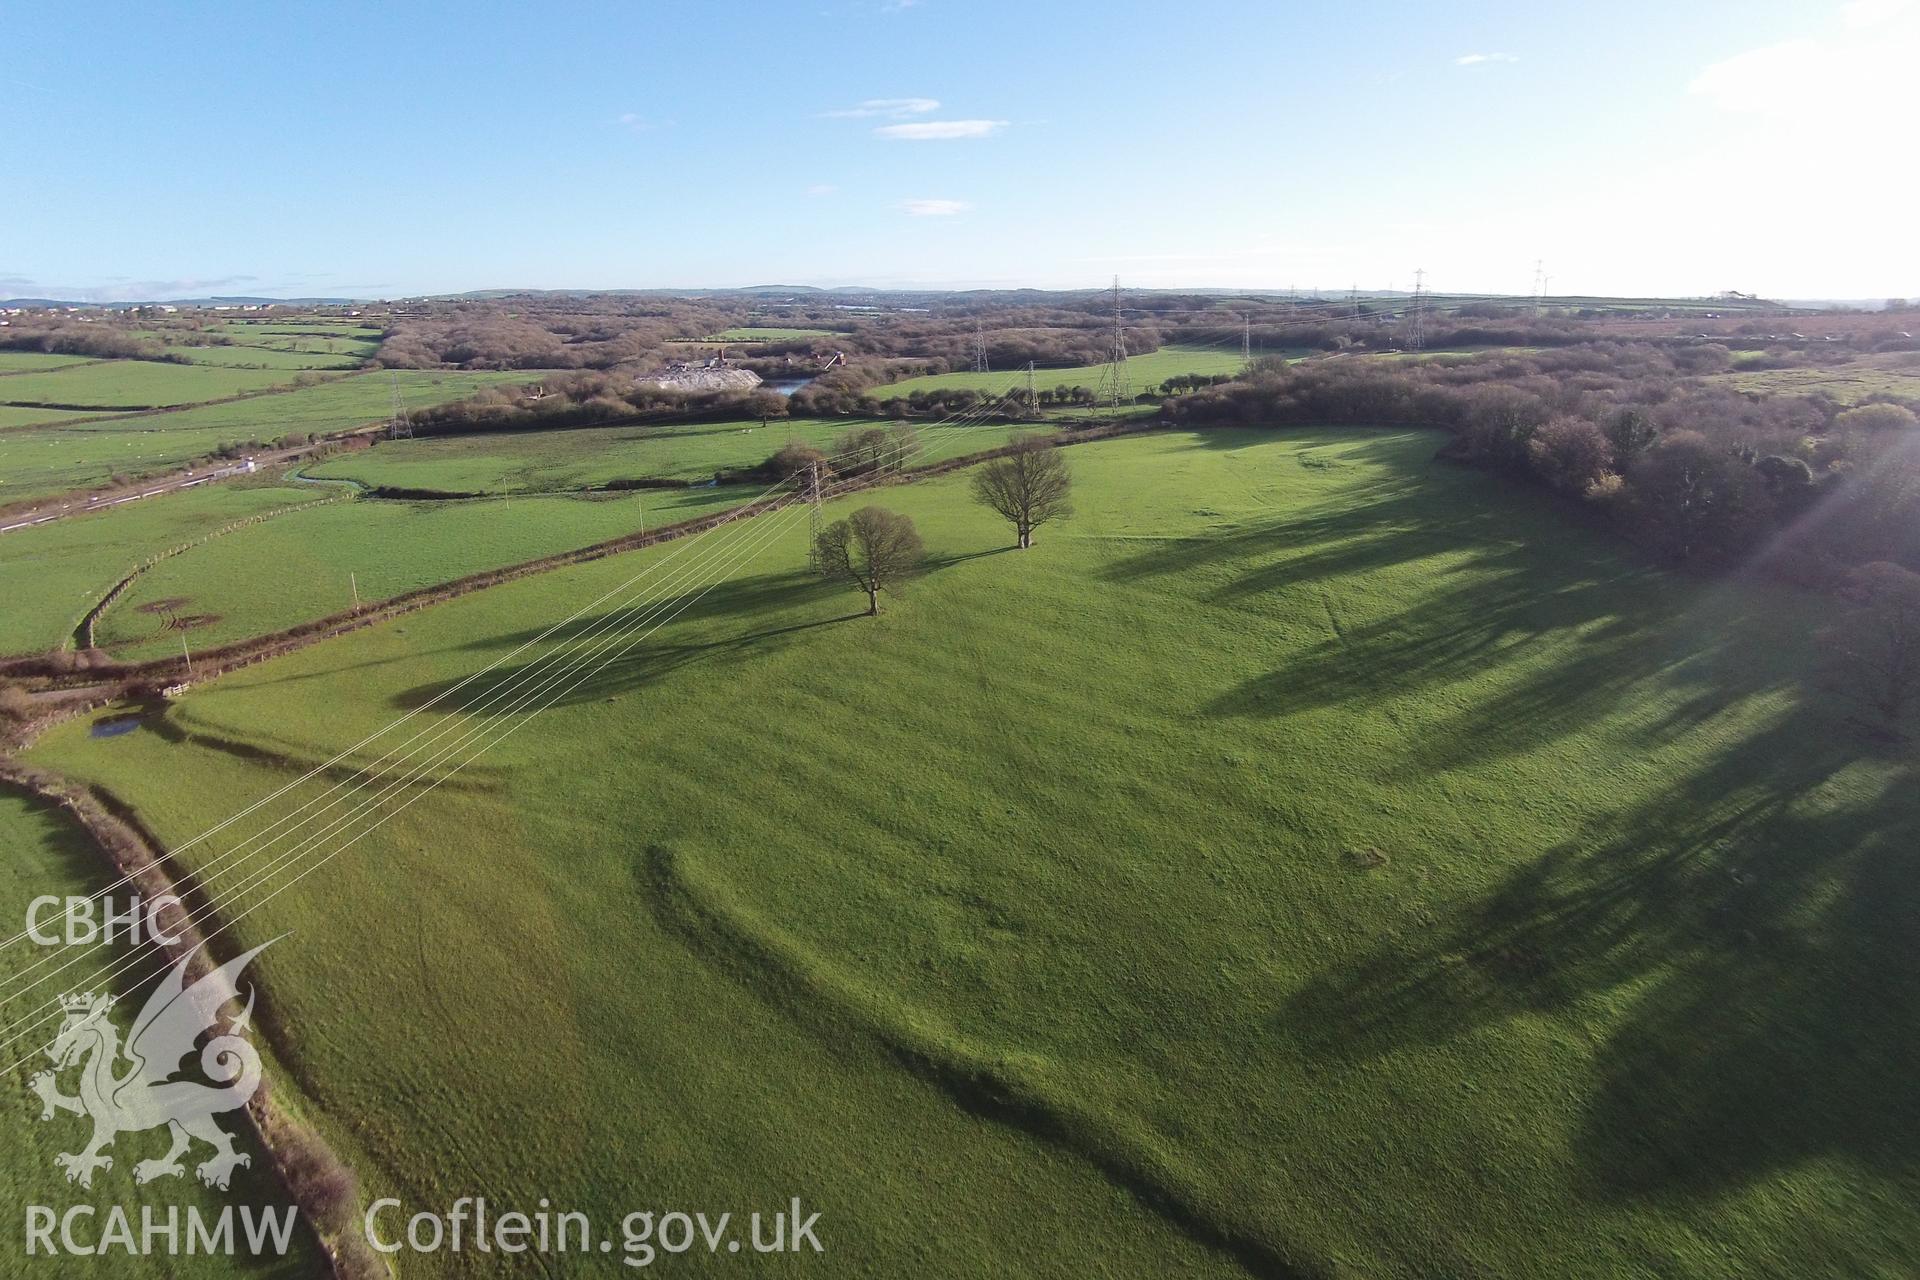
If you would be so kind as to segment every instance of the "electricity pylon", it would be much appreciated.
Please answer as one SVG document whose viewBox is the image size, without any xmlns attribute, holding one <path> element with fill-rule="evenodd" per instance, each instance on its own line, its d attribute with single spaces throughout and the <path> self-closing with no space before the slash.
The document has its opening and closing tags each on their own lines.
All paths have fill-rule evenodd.
<svg viewBox="0 0 1920 1280">
<path fill-rule="evenodd" d="M 1096 403 L 1105 403 L 1114 415 L 1118 415 L 1123 405 L 1131 399 L 1131 387 L 1126 368 L 1126 350 L 1121 309 L 1119 280 L 1116 274 L 1112 287 L 1112 328 L 1106 364 L 1096 396 Z"/>
<path fill-rule="evenodd" d="M 809 517 L 808 562 L 809 570 L 817 572 L 820 568 L 818 546 L 823 524 L 821 472 L 821 464 L 817 460 L 809 463 L 806 487 L 806 497 L 810 507 Z"/>
<path fill-rule="evenodd" d="M 1415 274 L 1415 286 L 1410 306 L 1407 345 L 1410 350 L 1420 350 L 1424 342 L 1424 307 L 1426 299 L 1424 288 L 1424 269 L 1416 269 Z"/>
<path fill-rule="evenodd" d="M 397 379 L 397 373 L 390 373 L 390 380 L 392 396 L 392 414 L 387 435 L 391 439 L 411 439 L 413 434 Z"/>
</svg>

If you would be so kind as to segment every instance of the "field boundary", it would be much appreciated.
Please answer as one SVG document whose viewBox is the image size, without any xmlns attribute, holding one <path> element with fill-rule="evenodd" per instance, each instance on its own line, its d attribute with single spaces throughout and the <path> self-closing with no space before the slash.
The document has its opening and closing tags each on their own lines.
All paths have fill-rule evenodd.
<svg viewBox="0 0 1920 1280">
<path fill-rule="evenodd" d="M 118 682 L 158 687 L 204 682 L 323 640 L 497 585 L 702 533 L 732 522 L 779 510 L 800 500 L 795 494 L 751 503 L 644 533 L 637 533 L 417 589 L 259 637 L 209 650 L 193 658 L 191 671 L 184 658 L 157 659 L 140 663 L 107 663 L 69 672 L 44 655 L 0 662 L 0 677 L 41 678 L 51 690 Z M 1014 445 L 1003 445 L 897 473 L 860 478 L 852 481 L 842 494 L 919 482 L 1010 453 Z M 1053 444 L 1060 447 L 1164 429 L 1157 421 L 1135 420 L 1054 435 Z"/>
<path fill-rule="evenodd" d="M 163 561 L 195 548 L 213 539 L 284 514 L 344 500 L 352 495 L 341 494 L 291 504 L 253 515 L 217 528 L 197 538 L 154 554 L 138 564 L 105 593 L 103 597 L 88 610 L 69 636 L 66 647 L 87 650 L 96 648 L 95 629 L 109 608 L 139 576 Z"/>
<path fill-rule="evenodd" d="M 103 357 L 93 357 L 77 356 L 67 363 L 32 368 L 14 369 L 0 369 L 0 378 L 54 372 L 94 363 L 106 363 L 107 359 Z M 7 351 L 18 351 L 18 348 L 0 348 Z M 40 354 L 28 351 L 24 354 Z"/>
<path fill-rule="evenodd" d="M 260 1088 L 243 1109 L 248 1126 L 325 1257 L 336 1280 L 372 1280 L 393 1274 L 357 1230 L 358 1180 L 319 1132 L 273 1102 L 270 1088 Z M 161 944 L 169 961 L 188 960 L 187 973 L 194 980 L 214 971 L 205 928 L 209 908 L 196 902 L 193 888 L 179 883 L 159 865 L 161 844 L 130 811 L 95 789 L 0 754 L 0 782 L 67 812 L 103 857 L 109 870 L 126 878 L 148 900 L 174 894 L 183 905 L 175 907 L 174 941 Z"/>
<path fill-rule="evenodd" d="M 292 378 L 287 385 L 277 385 L 230 396 L 175 405 L 102 410 L 92 416 L 70 419 L 54 424 L 24 424 L 0 429 L 0 433 L 39 431 L 126 420 L 238 402 L 283 394 L 306 388 L 292 386 Z M 333 371 L 337 376 L 323 376 L 330 371 L 314 370 L 297 370 L 294 374 L 312 373 L 322 375 L 307 387 L 368 376 L 380 370 Z M 69 406 L 7 402 L 15 407 L 87 411 L 101 409 L 101 406 Z"/>
</svg>

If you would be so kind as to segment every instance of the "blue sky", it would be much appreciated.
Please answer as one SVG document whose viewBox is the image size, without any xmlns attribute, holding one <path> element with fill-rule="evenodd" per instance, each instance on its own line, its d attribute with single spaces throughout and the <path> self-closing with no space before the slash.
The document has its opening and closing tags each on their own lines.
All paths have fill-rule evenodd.
<svg viewBox="0 0 1920 1280">
<path fill-rule="evenodd" d="M 1539 258 L 1556 292 L 1697 294 L 1731 288 L 1797 298 L 1920 294 L 1912 76 L 1920 44 L 1920 6 L 1908 0 L 1472 5 L 840 0 L 707 6 L 632 0 L 609 4 L 13 5 L 0 67 L 10 124 L 0 135 L 0 293 L 116 298 L 224 293 L 380 296 L 489 287 L 661 287 L 768 283 L 1076 287 L 1120 277 L 1134 286 L 1409 287 L 1418 266 L 1435 289 L 1529 292 Z"/>
</svg>

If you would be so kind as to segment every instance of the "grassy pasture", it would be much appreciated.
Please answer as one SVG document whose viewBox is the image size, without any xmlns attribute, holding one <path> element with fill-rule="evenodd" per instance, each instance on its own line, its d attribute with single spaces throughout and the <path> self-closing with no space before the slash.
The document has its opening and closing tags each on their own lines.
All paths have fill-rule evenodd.
<svg viewBox="0 0 1920 1280">
<path fill-rule="evenodd" d="M 229 321 L 217 326 L 217 331 L 236 337 L 255 338 L 263 335 L 332 338 L 360 341 L 381 339 L 384 332 L 381 328 L 348 320 L 332 320 L 316 317 L 306 319 L 282 321 Z"/>
<path fill-rule="evenodd" d="M 199 346 L 177 345 L 166 348 L 170 353 L 182 356 L 199 365 L 295 370 L 335 370 L 356 368 L 371 352 L 373 344 L 361 344 L 331 343 L 340 349 L 330 351 L 247 344 Z"/>
<path fill-rule="evenodd" d="M 1722 382 L 1742 392 L 1775 395 L 1788 394 L 1825 395 L 1840 403 L 1851 404 L 1876 396 L 1890 396 L 1920 401 L 1920 361 L 1911 355 L 1873 356 L 1829 367 L 1736 371 L 1712 376 L 1709 380 Z"/>
<path fill-rule="evenodd" d="M 136 360 L 91 361 L 60 369 L 0 378 L 0 401 L 23 405 L 45 404 L 90 408 L 105 412 L 177 406 L 239 395 L 286 383 L 293 376 L 287 371 L 228 368 L 206 365 L 186 365 Z"/>
<path fill-rule="evenodd" d="M 205 1189 L 191 1173 L 140 1187 L 132 1176 L 135 1162 L 165 1153 L 166 1136 L 153 1132 L 120 1135 L 113 1146 L 114 1168 L 97 1173 L 91 1190 L 70 1185 L 53 1161 L 57 1153 L 79 1151 L 91 1129 L 84 1119 L 63 1113 L 43 1123 L 40 1102 L 25 1082 L 46 1063 L 37 1062 L 20 1068 L 0 1091 L 0 1120 L 8 1139 L 0 1148 L 0 1191 L 21 1215 L 26 1205 L 44 1205 L 63 1215 L 74 1204 L 124 1207 L 137 1234 L 144 1206 L 164 1221 L 170 1207 L 179 1211 L 184 1241 L 185 1216 L 190 1206 L 212 1221 L 226 1204 L 282 1208 L 286 1195 L 271 1181 L 264 1153 L 248 1138 L 237 1139 L 236 1147 L 252 1156 L 251 1168 L 239 1169 L 229 1192 Z M 19 930 L 34 897 L 94 894 L 110 883 L 99 854 L 62 811 L 8 789 L 0 792 L 0 915 L 9 938 Z M 106 977 L 124 957 L 118 951 L 53 952 L 22 943 L 0 950 L 0 980 L 9 994 L 0 997 L 0 1024 L 10 1028 L 41 1011 L 41 1004 L 68 991 L 106 990 Z M 287 1259 L 138 1257 L 118 1252 L 99 1264 L 108 1273 L 136 1280 L 244 1276 L 266 1279 L 317 1276 L 323 1264 L 311 1235 L 297 1229 Z M 14 1275 L 54 1274 L 61 1264 L 24 1258 L 25 1237 L 11 1233 L 0 1255 L 17 1259 L 3 1268 Z M 25 985 L 78 957 L 78 961 L 38 988 Z M 139 1006 L 123 1000 L 118 1020 L 123 1032 Z M 8 1062 L 27 1055 L 30 1043 L 7 1053 Z M 50 1039 L 58 1023 L 48 1021 L 43 1039 Z M 91 1224 L 95 1235 L 106 1225 L 102 1216 Z M 74 1077 L 70 1071 L 63 1078 L 70 1091 Z M 188 1158 L 204 1157 L 204 1147 Z"/>
<path fill-rule="evenodd" d="M 237 479 L 0 535 L 0 597 L 9 602 L 0 615 L 0 655 L 42 651 L 59 647 L 89 610 L 113 585 L 149 556 L 193 540 L 219 528 L 258 513 L 326 496 L 314 486 L 279 485 Z"/>
<path fill-rule="evenodd" d="M 137 475 L 173 468 L 227 444 L 256 439 L 271 442 L 289 434 L 323 434 L 384 421 L 389 415 L 392 397 L 389 375 L 342 376 L 317 385 L 238 401 L 86 423 L 65 429 L 30 429 L 0 433 L 0 501 L 10 501 L 73 490 L 100 483 L 117 471 Z M 463 397 L 484 386 L 536 380 L 538 373 L 411 370 L 397 373 L 407 404 L 415 409 Z"/>
<path fill-rule="evenodd" d="M 391 411 L 393 381 L 397 381 L 407 407 L 419 408 L 466 396 L 486 386 L 539 381 L 541 373 L 525 371 L 402 370 L 331 379 L 321 384 L 275 395 L 227 404 L 211 405 L 142 419 L 140 426 L 164 431 L 207 428 L 242 429 L 267 441 L 291 432 L 323 433 L 386 420 Z"/>
<path fill-rule="evenodd" d="M 313 465 L 307 474 L 362 483 L 457 492 L 511 492 L 575 490 L 623 478 L 650 477 L 693 481 L 713 476 L 717 471 L 757 465 L 791 440 L 831 452 L 835 439 L 865 424 L 847 420 L 792 419 L 763 426 L 758 420 L 658 426 L 590 428 L 532 432 L 491 432 L 387 442 Z M 920 427 L 928 457 L 938 458 L 997 446 L 1011 434 L 1005 427 Z"/>
<path fill-rule="evenodd" d="M 1362 358 L 1379 360 L 1447 363 L 1465 363 L 1484 358 L 1523 356 L 1539 353 L 1543 348 L 1531 346 L 1489 346 L 1481 347 L 1430 348 L 1419 351 L 1395 350 L 1353 353 L 1352 357 L 1337 358 Z"/>
<path fill-rule="evenodd" d="M 76 355 L 12 350 L 0 350 L 0 375 L 28 372 L 40 372 L 93 362 L 90 357 Z"/>
<path fill-rule="evenodd" d="M 935 566 L 871 621 L 853 594 L 803 577 L 800 517 L 677 621 L 453 776 L 238 926 L 246 942 L 299 931 L 261 961 L 292 1081 L 378 1193 L 439 1205 L 449 1184 L 505 1206 L 544 1195 L 607 1219 L 636 1204 L 746 1209 L 801 1194 L 820 1211 L 836 1275 L 1237 1274 L 1219 1238 L 1266 1270 L 1291 1260 L 1354 1276 L 1897 1275 L 1920 1249 L 1920 1112 L 1910 1081 L 1920 1009 L 1906 956 L 1920 893 L 1906 866 L 1920 826 L 1910 760 L 1866 754 L 1835 711 L 1800 697 L 1821 602 L 1755 583 L 1700 584 L 1639 567 L 1529 491 L 1429 460 L 1439 439 L 1417 432 L 1159 434 L 1075 447 L 1078 515 L 1020 554 L 955 476 L 886 493 L 925 533 Z M 176 844 L 495 658 L 664 553 L 654 550 L 504 586 L 236 673 L 120 738 L 63 726 L 33 757 L 105 784 Z M 451 695 L 484 717 L 488 682 Z"/>
<path fill-rule="evenodd" d="M 1243 366 L 1238 350 L 1168 346 L 1151 353 L 1127 358 L 1127 371 L 1136 394 L 1146 392 L 1174 376 L 1185 374 L 1212 375 L 1238 373 Z M 1003 370 L 987 374 L 961 372 L 912 378 L 873 389 L 871 393 L 879 399 L 921 391 L 973 388 L 997 393 L 1025 383 L 1024 372 Z M 1036 387 L 1046 391 L 1058 386 L 1098 387 L 1104 365 L 1036 369 L 1034 377 Z"/>
<path fill-rule="evenodd" d="M 179 429 L 168 431 L 134 425 L 147 419 L 122 419 L 117 430 L 95 422 L 65 427 L 46 424 L 0 433 L 0 501 L 12 502 L 46 497 L 105 484 L 115 474 L 138 476 L 174 469 L 244 436 L 220 429 Z"/>
<path fill-rule="evenodd" d="M 457 578 L 727 509 L 759 491 L 735 486 L 634 493 L 588 499 L 542 495 L 513 500 L 406 502 L 375 500 L 340 503 L 291 512 L 169 558 L 145 572 L 107 612 L 98 630 L 98 643 L 119 657 L 135 659 L 177 654 L 183 637 L 198 650 L 286 628 L 350 607 L 354 574 L 361 601 L 371 602 Z"/>
<path fill-rule="evenodd" d="M 699 341 L 714 342 L 759 342 L 797 340 L 815 337 L 836 337 L 844 335 L 836 331 L 824 329 L 769 326 L 739 326 L 724 330 Z"/>
<path fill-rule="evenodd" d="M 53 410 L 0 405 L 0 429 L 32 426 L 51 425 L 97 416 L 92 410 Z"/>
</svg>

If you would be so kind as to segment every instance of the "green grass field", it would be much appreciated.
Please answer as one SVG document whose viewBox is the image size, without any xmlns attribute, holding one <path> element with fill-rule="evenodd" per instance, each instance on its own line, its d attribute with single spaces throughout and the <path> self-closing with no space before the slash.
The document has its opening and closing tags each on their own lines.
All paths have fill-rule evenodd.
<svg viewBox="0 0 1920 1280">
<path fill-rule="evenodd" d="M 240 339 L 257 340 L 264 335 L 278 337 L 315 337 L 327 340 L 378 341 L 384 332 L 380 327 L 357 323 L 351 320 L 334 320 L 321 317 L 307 317 L 296 320 L 276 321 L 232 320 L 218 326 L 218 331 Z"/>
<path fill-rule="evenodd" d="M 326 496 L 325 491 L 312 486 L 281 485 L 238 479 L 0 535 L 0 594 L 9 604 L 0 614 L 0 655 L 45 651 L 62 645 L 89 609 L 146 558 L 253 515 Z"/>
<path fill-rule="evenodd" d="M 797 340 L 816 337 L 835 337 L 843 335 L 833 330 L 814 328 L 804 328 L 769 326 L 740 326 L 724 330 L 699 341 L 714 342 L 760 342 Z"/>
<path fill-rule="evenodd" d="M 381 331 L 354 325 L 245 323 L 223 325 L 212 332 L 231 339 L 231 345 L 169 347 L 201 364 L 253 364 L 277 368 L 353 368 L 374 354 L 380 345 Z"/>
<path fill-rule="evenodd" d="M 1707 380 L 1722 382 L 1742 392 L 1771 395 L 1796 394 L 1806 395 L 1821 394 L 1848 405 L 1876 396 L 1890 396 L 1920 401 L 1920 366 L 1912 355 L 1871 356 L 1832 367 L 1739 371 L 1712 376 Z"/>
<path fill-rule="evenodd" d="M 96 485 L 114 473 L 141 475 L 174 468 L 227 444 L 256 439 L 269 443 L 291 434 L 324 434 L 382 421 L 389 417 L 392 397 L 389 375 L 339 376 L 318 385 L 231 402 L 54 428 L 0 431 L 0 502 L 16 501 Z M 409 407 L 417 409 L 463 397 L 483 387 L 536 380 L 538 373 L 407 370 L 396 374 Z"/>
<path fill-rule="evenodd" d="M 436 1206 L 457 1192 L 515 1205 L 543 1195 L 606 1220 L 635 1206 L 748 1210 L 799 1195 L 820 1212 L 833 1275 L 1226 1275 L 1292 1266 L 1356 1276 L 1900 1275 L 1920 1249 L 1920 1107 L 1910 1081 L 1920 1014 L 1906 960 L 1919 893 L 1907 867 L 1920 825 L 1911 758 L 1872 755 L 1823 702 L 1802 697 L 1820 601 L 1749 581 L 1703 584 L 1640 567 L 1530 491 L 1430 460 L 1440 437 L 1413 432 L 1243 432 L 1136 437 L 1073 448 L 1078 513 L 1021 554 L 954 476 L 884 493 L 921 525 L 934 565 L 873 620 L 856 594 L 803 576 L 802 517 L 727 526 L 702 553 L 746 552 L 716 591 L 469 766 L 403 789 L 408 807 L 238 924 L 241 941 L 296 933 L 261 959 L 291 1091 L 357 1161 L 368 1192 Z M 368 764 L 415 732 L 519 724 L 487 713 L 525 638 L 674 550 L 668 547 L 503 586 L 236 673 L 110 740 L 65 725 L 30 757 L 105 785 L 175 844 L 409 709 L 450 698 L 356 758 Z M 200 866 L 320 787 L 312 784 L 188 857 Z M 446 1255 L 406 1259 L 410 1276 L 447 1274 Z M 498 659 L 501 671 L 459 691 L 452 683 Z"/>
<path fill-rule="evenodd" d="M 169 407 L 235 396 L 290 382 L 293 373 L 284 370 L 223 368 L 209 365 L 187 365 L 135 360 L 92 361 L 46 372 L 20 374 L 0 379 L 0 401 L 18 405 L 45 404 L 86 408 L 107 412 Z"/>
<path fill-rule="evenodd" d="M 841 435 L 869 424 L 847 420 L 779 419 L 763 427 L 759 421 L 575 429 L 533 432 L 491 432 L 380 443 L 309 467 L 308 474 L 366 484 L 467 493 L 577 490 L 618 479 L 651 477 L 692 481 L 711 477 L 718 471 L 756 466 L 792 440 L 830 452 Z M 994 447 L 1012 434 L 1006 427 L 923 426 L 919 429 L 929 458 L 938 458 Z"/>
<path fill-rule="evenodd" d="M 1319 359 L 1367 358 L 1380 360 L 1426 362 L 1453 364 L 1465 363 L 1484 358 L 1525 356 L 1540 353 L 1544 348 L 1528 346 L 1489 346 L 1481 347 L 1430 348 L 1419 351 L 1393 350 L 1364 352 L 1354 351 L 1349 358 L 1320 354 Z"/>
<path fill-rule="evenodd" d="M 306 339 L 283 339 L 288 343 L 316 343 L 337 348 L 332 350 L 311 350 L 293 346 L 241 344 L 196 346 L 184 345 L 169 346 L 167 350 L 199 364 L 249 368 L 328 371 L 357 368 L 378 345 L 373 343 L 353 343 Z"/>
<path fill-rule="evenodd" d="M 48 371 L 91 362 L 89 357 L 76 355 L 12 350 L 0 350 L 0 375 Z"/>
<path fill-rule="evenodd" d="M 0 429 L 16 427 L 57 425 L 61 423 L 98 416 L 95 412 L 86 410 L 55 410 L 28 408 L 0 405 Z"/>
<path fill-rule="evenodd" d="M 587 498 L 540 495 L 518 499 L 422 502 L 363 500 L 294 511 L 172 557 L 143 573 L 105 615 L 97 633 L 98 644 L 120 658 L 139 659 L 178 654 L 183 635 L 193 649 L 204 649 L 297 625 L 350 607 L 356 583 L 361 601 L 372 602 L 426 586 L 720 511 L 749 499 L 759 488 L 731 486 L 643 492 Z"/>
<path fill-rule="evenodd" d="M 248 1136 L 235 1141 L 253 1160 L 250 1168 L 239 1170 L 229 1192 L 205 1189 L 192 1174 L 139 1186 L 132 1173 L 135 1162 L 164 1154 L 168 1140 L 155 1132 L 122 1134 L 113 1144 L 114 1168 L 98 1173 L 90 1190 L 71 1186 L 53 1160 L 58 1153 L 79 1151 L 91 1131 L 87 1120 L 64 1113 L 42 1122 L 40 1100 L 27 1088 L 27 1078 L 49 1064 L 42 1060 L 18 1068 L 0 1091 L 0 1123 L 8 1138 L 0 1147 L 0 1192 L 14 1208 L 16 1232 L 29 1204 L 48 1207 L 59 1215 L 78 1203 L 96 1206 L 101 1217 L 77 1223 L 82 1240 L 99 1237 L 108 1206 L 123 1206 L 137 1234 L 145 1207 L 164 1222 L 170 1208 L 181 1215 L 182 1253 L 189 1209 L 214 1219 L 225 1206 L 284 1209 L 287 1197 L 270 1180 L 265 1155 Z M 32 899 L 43 895 L 82 896 L 101 892 L 109 883 L 99 854 L 63 813 L 25 795 L 0 788 L 0 914 L 9 938 L 19 931 Z M 66 991 L 108 990 L 108 975 L 126 959 L 122 951 L 47 950 L 18 942 L 0 951 L 0 1025 L 25 1031 L 43 1026 L 46 1040 L 57 1030 L 57 1020 L 29 1022 Z M 321 1273 L 322 1258 L 309 1232 L 296 1230 L 293 1251 L 284 1259 L 222 1259 L 131 1256 L 118 1250 L 96 1263 L 102 1274 L 159 1280 L 207 1277 L 310 1277 Z M 25 1235 L 15 1234 L 4 1247 L 9 1275 L 56 1275 L 62 1263 L 24 1257 Z M 38 1041 L 24 1042 L 6 1055 L 9 1062 L 28 1055 Z M 137 1010 L 123 1004 L 120 1021 L 122 1029 Z M 68 1071 L 62 1083 L 71 1092 L 75 1075 Z"/>
<path fill-rule="evenodd" d="M 1238 350 L 1169 346 L 1147 354 L 1127 358 L 1128 375 L 1137 395 L 1152 390 L 1171 377 L 1184 374 L 1220 375 L 1237 373 L 1244 367 Z M 912 378 L 873 389 L 870 393 L 878 400 L 914 392 L 968 388 L 986 390 L 996 393 L 1026 385 L 1023 369 L 982 374 L 961 372 Z M 1034 376 L 1035 386 L 1042 390 L 1074 385 L 1097 388 L 1104 368 L 1103 365 L 1036 369 Z"/>
</svg>

